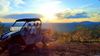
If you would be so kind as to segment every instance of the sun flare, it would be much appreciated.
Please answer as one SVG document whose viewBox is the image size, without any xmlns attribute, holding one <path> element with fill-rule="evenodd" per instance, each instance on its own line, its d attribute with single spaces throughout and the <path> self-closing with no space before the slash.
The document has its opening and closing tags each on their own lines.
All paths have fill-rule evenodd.
<svg viewBox="0 0 100 56">
<path fill-rule="evenodd" d="M 42 15 L 43 15 L 43 19 L 46 21 L 50 21 L 50 22 L 56 19 L 56 13 L 62 12 L 63 10 L 58 4 L 52 3 L 48 3 L 41 5 L 38 10 L 38 13 Z"/>
</svg>

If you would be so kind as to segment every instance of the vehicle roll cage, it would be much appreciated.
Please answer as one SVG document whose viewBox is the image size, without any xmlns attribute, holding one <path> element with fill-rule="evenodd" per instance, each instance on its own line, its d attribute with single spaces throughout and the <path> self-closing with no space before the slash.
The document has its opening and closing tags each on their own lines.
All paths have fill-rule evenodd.
<svg viewBox="0 0 100 56">
<path fill-rule="evenodd" d="M 23 19 L 15 20 L 17 21 L 24 21 L 28 22 L 33 21 L 42 21 L 38 18 L 27 18 Z"/>
<path fill-rule="evenodd" d="M 10 27 L 13 27 L 16 23 L 17 22 L 25 22 L 21 29 L 23 29 L 23 27 L 24 27 L 26 23 L 34 21 L 33 22 L 39 21 L 40 22 L 39 26 L 41 27 L 42 21 L 38 18 L 25 18 L 23 19 L 19 19 L 15 21 L 15 23 Z"/>
</svg>

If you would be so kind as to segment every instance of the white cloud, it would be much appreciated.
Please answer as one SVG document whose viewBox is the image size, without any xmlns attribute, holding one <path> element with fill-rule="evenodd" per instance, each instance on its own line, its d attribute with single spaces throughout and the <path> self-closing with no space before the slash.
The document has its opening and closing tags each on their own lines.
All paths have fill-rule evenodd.
<svg viewBox="0 0 100 56">
<path fill-rule="evenodd" d="M 10 10 L 12 9 L 18 11 L 15 9 L 20 8 L 22 7 L 19 5 L 24 4 L 25 4 L 24 0 L 0 0 L 0 16 L 7 14 L 8 14 L 13 11 Z M 13 9 L 13 7 L 14 7 L 14 8 Z"/>
<path fill-rule="evenodd" d="M 19 8 L 20 7 L 22 7 L 19 5 L 23 4 L 25 4 L 27 3 L 23 0 L 15 0 L 13 1 L 15 6 Z"/>
<path fill-rule="evenodd" d="M 0 0 L 0 7 L 1 7 L 0 11 L 0 15 L 2 15 L 8 12 L 9 12 L 10 8 L 10 2 L 6 0 Z"/>
<path fill-rule="evenodd" d="M 23 4 L 26 3 L 22 0 L 14 0 L 16 3 L 16 4 L 20 5 L 18 4 Z"/>
<path fill-rule="evenodd" d="M 61 4 L 61 0 L 0 0 L 0 8 L 1 6 L 0 10 L 0 14 L 3 14 L 1 13 L 5 14 L 9 12 L 11 13 L 22 12 L 28 11 L 27 12 L 29 11 L 30 12 L 36 13 L 41 10 L 37 10 L 40 9 L 41 6 L 41 8 L 47 6 L 48 9 L 49 6 L 53 6 L 49 8 L 51 9 L 55 7 L 56 8 L 58 8 L 53 10 L 58 11 L 59 11 L 63 10 Z M 43 9 L 42 8 L 42 10 L 43 10 Z M 45 10 L 45 9 L 44 8 L 44 10 Z M 54 13 L 55 13 L 55 12 L 54 11 Z"/>
</svg>

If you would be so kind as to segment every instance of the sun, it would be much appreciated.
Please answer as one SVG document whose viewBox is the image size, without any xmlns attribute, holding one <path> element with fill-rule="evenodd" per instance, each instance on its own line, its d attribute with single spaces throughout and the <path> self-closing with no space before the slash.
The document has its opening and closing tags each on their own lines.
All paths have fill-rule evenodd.
<svg viewBox="0 0 100 56">
<path fill-rule="evenodd" d="M 41 7 L 40 8 L 39 13 L 43 15 L 45 19 L 50 20 L 52 20 L 56 18 L 55 14 L 56 14 L 58 9 L 55 7 L 51 5 L 46 5 Z"/>
<path fill-rule="evenodd" d="M 47 3 L 43 5 L 41 5 L 38 9 L 38 13 L 42 15 L 43 16 L 45 21 L 52 21 L 56 19 L 56 14 L 62 11 L 62 7 L 61 9 L 57 4 L 51 3 Z"/>
</svg>

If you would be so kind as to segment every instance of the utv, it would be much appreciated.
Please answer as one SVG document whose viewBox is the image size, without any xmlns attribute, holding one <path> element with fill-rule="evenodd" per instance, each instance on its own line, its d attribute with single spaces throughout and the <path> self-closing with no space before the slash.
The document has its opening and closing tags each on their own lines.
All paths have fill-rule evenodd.
<svg viewBox="0 0 100 56">
<path fill-rule="evenodd" d="M 2 35 L 1 34 L 0 41 L 0 53 L 4 52 L 6 50 L 10 50 L 8 51 L 15 55 L 19 52 L 20 52 L 23 47 L 20 47 L 24 45 L 25 46 L 26 45 L 30 45 L 36 43 L 34 42 L 38 42 L 42 40 L 41 35 L 41 27 L 42 23 L 40 19 L 38 18 L 23 18 L 25 19 L 20 19 L 16 20 L 14 24 L 10 27 L 10 32 L 6 33 Z"/>
</svg>

